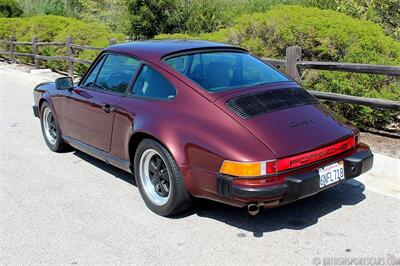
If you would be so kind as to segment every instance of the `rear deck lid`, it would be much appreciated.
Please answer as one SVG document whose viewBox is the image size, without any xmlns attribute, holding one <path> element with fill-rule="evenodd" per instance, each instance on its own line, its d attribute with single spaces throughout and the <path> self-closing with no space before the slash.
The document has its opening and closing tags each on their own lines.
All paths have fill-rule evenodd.
<svg viewBox="0 0 400 266">
<path fill-rule="evenodd" d="M 241 91 L 235 94 L 226 95 L 218 99 L 215 104 L 229 114 L 258 138 L 275 153 L 278 158 L 281 158 L 302 153 L 323 147 L 341 140 L 349 136 L 353 135 L 354 128 L 343 121 L 322 105 L 312 96 L 305 90 L 297 86 L 286 87 L 283 83 L 280 87 L 265 86 L 256 90 Z"/>
</svg>

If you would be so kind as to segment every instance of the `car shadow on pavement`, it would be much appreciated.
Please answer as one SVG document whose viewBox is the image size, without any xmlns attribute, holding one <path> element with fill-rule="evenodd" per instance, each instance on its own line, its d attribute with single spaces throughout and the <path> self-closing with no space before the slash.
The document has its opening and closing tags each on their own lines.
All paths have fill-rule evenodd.
<svg viewBox="0 0 400 266">
<path fill-rule="evenodd" d="M 351 184 L 344 183 L 321 192 L 313 196 L 279 207 L 261 210 L 259 214 L 255 216 L 250 216 L 244 208 L 243 209 L 204 199 L 196 199 L 193 207 L 188 211 L 170 218 L 175 219 L 183 219 L 189 216 L 196 215 L 202 218 L 216 220 L 244 231 L 250 232 L 254 237 L 263 237 L 265 233 L 282 230 L 282 229 L 301 230 L 317 223 L 320 218 L 345 206 L 352 206 L 358 204 L 366 198 L 364 193 L 365 188 L 363 184 L 353 179 Z M 73 151 L 74 155 L 91 164 L 132 185 L 136 186 L 135 179 L 133 175 L 79 151 Z M 242 237 L 246 236 L 245 232 L 240 232 L 237 237 Z"/>
<path fill-rule="evenodd" d="M 135 186 L 136 186 L 135 178 L 132 174 L 113 166 L 102 161 L 83 152 L 74 149 L 73 154 L 83 160 L 93 165 L 102 170 L 107 172 L 112 175 L 126 182 Z"/>
<path fill-rule="evenodd" d="M 345 206 L 352 206 L 358 204 L 366 198 L 363 192 L 365 188 L 363 184 L 357 181 L 353 180 L 352 185 L 345 183 L 339 185 L 321 192 L 313 196 L 283 206 L 261 210 L 259 214 L 255 216 L 250 216 L 246 210 L 210 201 L 202 200 L 198 203 L 195 211 L 198 216 L 217 220 L 245 231 L 252 233 L 254 237 L 261 237 L 266 233 L 285 229 L 300 230 L 316 224 L 320 218 Z M 243 233 L 237 235 L 240 237 Z"/>
</svg>

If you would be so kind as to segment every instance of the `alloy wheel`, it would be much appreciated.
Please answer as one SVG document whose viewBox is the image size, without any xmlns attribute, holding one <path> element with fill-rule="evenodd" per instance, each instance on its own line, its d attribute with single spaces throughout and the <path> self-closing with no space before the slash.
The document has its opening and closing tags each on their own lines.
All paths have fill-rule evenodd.
<svg viewBox="0 0 400 266">
<path fill-rule="evenodd" d="M 48 107 L 44 110 L 43 115 L 43 125 L 45 133 L 45 136 L 48 141 L 51 145 L 54 145 L 56 143 L 57 139 L 57 128 L 56 126 L 54 117 L 51 110 Z"/>
<path fill-rule="evenodd" d="M 160 206 L 166 204 L 169 198 L 170 194 L 170 179 L 167 167 L 164 161 L 161 156 L 156 150 L 152 149 L 146 149 L 141 156 L 139 166 L 139 170 L 141 182 L 143 185 L 144 190 L 150 200 L 155 204 Z"/>
</svg>

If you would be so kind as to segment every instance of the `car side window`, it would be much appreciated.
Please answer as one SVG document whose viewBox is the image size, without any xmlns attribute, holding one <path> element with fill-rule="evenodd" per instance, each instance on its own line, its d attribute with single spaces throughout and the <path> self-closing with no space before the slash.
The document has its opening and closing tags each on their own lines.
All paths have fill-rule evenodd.
<svg viewBox="0 0 400 266">
<path fill-rule="evenodd" d="M 84 87 L 92 87 L 99 71 L 106 57 L 107 56 L 102 56 L 102 58 L 98 61 L 96 65 L 91 71 L 84 81 L 81 86 Z"/>
<path fill-rule="evenodd" d="M 171 99 L 175 97 L 176 93 L 175 89 L 169 81 L 164 77 L 156 71 L 151 68 L 147 66 L 143 66 L 141 71 L 137 78 L 130 94 L 132 95 L 145 97 L 157 99 Z"/>
<path fill-rule="evenodd" d="M 140 61 L 130 57 L 121 55 L 109 54 L 104 62 L 93 86 L 95 89 L 124 94 L 133 76 L 138 69 L 140 65 Z"/>
</svg>

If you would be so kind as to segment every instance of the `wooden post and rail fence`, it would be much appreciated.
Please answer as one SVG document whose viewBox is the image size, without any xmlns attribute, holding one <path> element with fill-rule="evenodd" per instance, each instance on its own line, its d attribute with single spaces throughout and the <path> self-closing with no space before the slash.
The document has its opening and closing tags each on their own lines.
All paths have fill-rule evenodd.
<svg viewBox="0 0 400 266">
<path fill-rule="evenodd" d="M 74 45 L 72 37 L 67 37 L 65 42 L 41 42 L 34 36 L 31 42 L 16 41 L 15 37 L 11 37 L 7 40 L 0 40 L 0 44 L 2 43 L 7 45 L 9 50 L 0 50 L 0 55 L 8 55 L 11 63 L 17 63 L 17 57 L 32 57 L 35 68 L 40 68 L 40 61 L 57 60 L 66 61 L 69 76 L 73 76 L 74 72 L 74 63 L 91 64 L 92 60 L 80 59 L 74 57 L 74 50 L 87 50 L 102 51 L 104 48 L 75 44 Z M 282 60 L 263 58 L 262 60 L 277 67 L 285 67 L 286 73 L 300 84 L 301 80 L 299 69 L 311 69 L 372 74 L 400 77 L 400 66 L 393 66 L 366 64 L 361 64 L 330 62 L 301 61 L 302 50 L 300 46 L 291 46 L 286 49 L 286 60 Z M 309 91 L 315 96 L 321 99 L 346 103 L 363 105 L 375 108 L 400 111 L 400 101 L 395 101 L 362 97 L 333 93 L 317 91 Z M 55 46 L 66 47 L 66 56 L 44 56 L 39 54 L 39 46 Z M 22 53 L 16 52 L 16 45 L 32 46 L 32 53 Z M 110 39 L 109 45 L 116 44 L 116 39 Z"/>
</svg>

